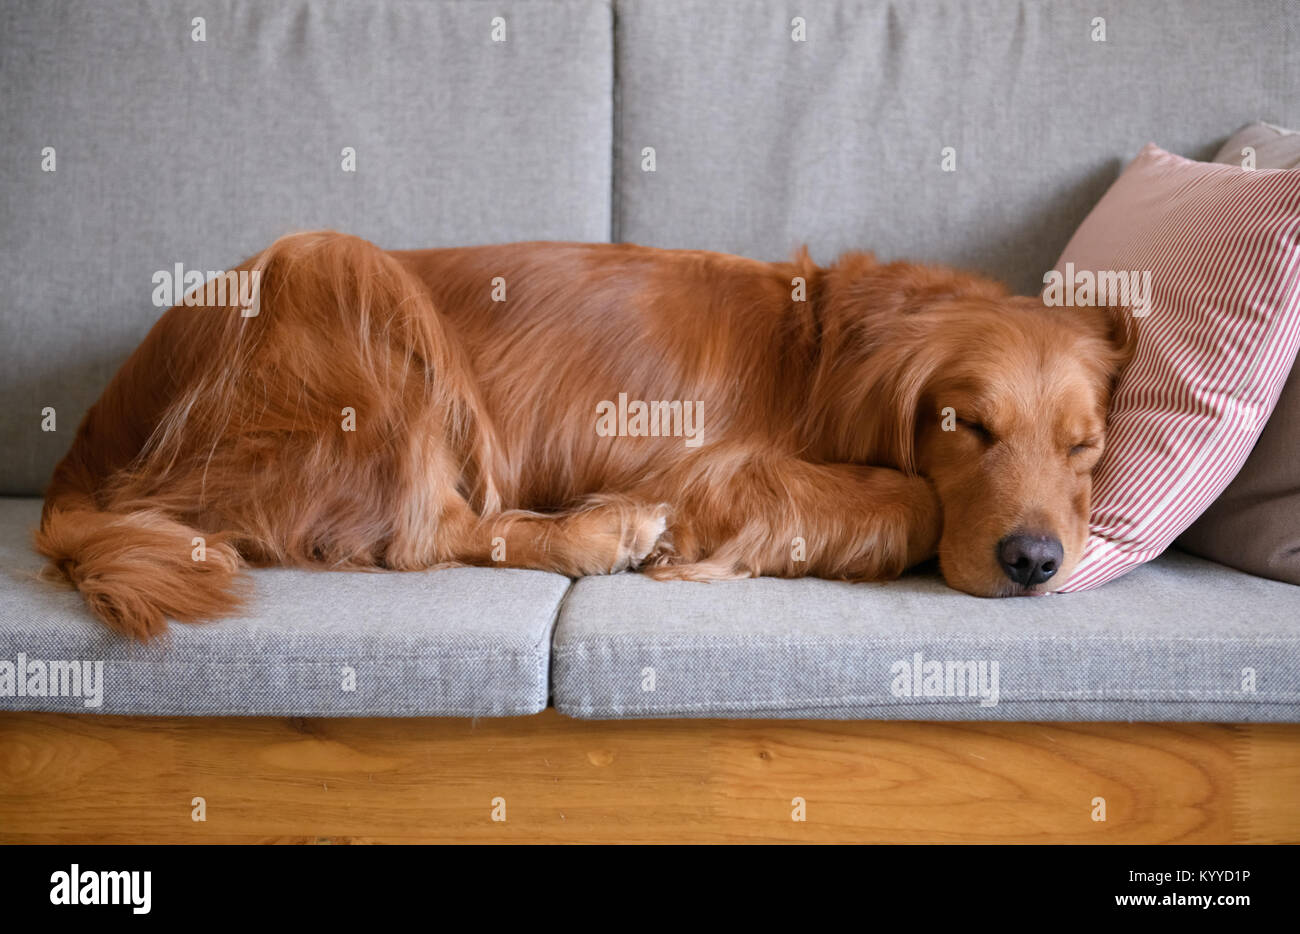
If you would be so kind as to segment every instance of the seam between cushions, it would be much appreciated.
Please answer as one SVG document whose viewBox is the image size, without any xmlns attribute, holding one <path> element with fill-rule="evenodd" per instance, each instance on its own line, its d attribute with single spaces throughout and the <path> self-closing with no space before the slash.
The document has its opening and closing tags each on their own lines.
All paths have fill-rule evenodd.
<svg viewBox="0 0 1300 934">
<path fill-rule="evenodd" d="M 268 653 L 242 654 L 223 659 L 179 653 L 175 658 L 114 658 L 92 659 L 107 664 L 134 665 L 189 665 L 211 667 L 270 667 L 281 663 L 321 665 L 358 659 L 390 662 L 404 660 L 410 663 L 473 660 L 531 661 L 536 657 L 549 657 L 549 653 L 538 651 L 508 653 L 488 650 L 480 652 L 453 655 L 441 653 L 429 656 L 423 656 L 409 652 L 379 653 L 349 653 L 344 655 L 286 656 L 272 651 Z M 20 651 L 29 656 L 33 649 L 0 650 L 1 651 Z M 66 651 L 58 646 L 50 646 L 60 652 Z M 92 649 L 81 654 L 94 654 Z M 261 665 L 249 660 L 260 660 Z"/>
<path fill-rule="evenodd" d="M 685 703 L 665 706 L 609 704 L 559 704 L 556 708 L 589 712 L 618 712 L 672 713 L 676 711 L 691 710 L 728 712 L 769 711 L 779 712 L 794 707 L 816 707 L 835 708 L 854 704 L 881 710 L 920 706 L 957 709 L 966 708 L 995 711 L 998 707 L 981 707 L 969 699 L 959 702 L 948 698 L 929 700 L 912 698 L 900 703 L 883 702 L 880 697 L 850 696 L 784 700 L 779 702 Z M 1119 695 L 1107 695 L 1103 692 L 1078 692 L 1074 695 L 1012 697 L 1005 700 L 1010 703 L 1025 704 L 1048 702 L 1068 703 L 1072 701 L 1093 699 L 1109 702 L 1131 701 L 1145 703 L 1164 700 L 1169 703 L 1183 704 L 1201 701 L 1232 704 L 1245 707 L 1267 705 L 1300 708 L 1296 702 L 1300 697 L 1293 695 L 1290 701 L 1277 699 L 1274 695 L 1256 700 L 1234 700 L 1217 697 L 1131 697 Z"/>
<path fill-rule="evenodd" d="M 610 126 L 611 130 L 609 167 L 610 171 L 609 220 L 608 231 L 609 243 L 620 243 L 622 221 L 622 187 L 619 176 L 621 168 L 621 136 L 622 126 L 621 103 L 622 99 L 619 75 L 619 32 L 618 23 L 619 15 L 616 2 L 609 4 L 610 20 Z"/>
<path fill-rule="evenodd" d="M 273 717 L 388 716 L 399 714 L 428 717 L 451 716 L 476 717 L 507 717 L 537 715 L 548 705 L 489 709 L 466 707 L 445 707 L 417 704 L 351 708 L 234 708 L 190 709 L 170 707 L 128 706 L 111 709 L 45 705 L 41 706 L 2 708 L 0 712 L 13 712 L 36 711 L 85 713 L 108 716 L 228 716 Z"/>
<path fill-rule="evenodd" d="M 811 648 L 844 647 L 868 648 L 877 644 L 957 643 L 1008 642 L 1054 642 L 1099 641 L 1158 643 L 1198 643 L 1255 646 L 1270 644 L 1300 645 L 1300 638 L 1276 637 L 1233 638 L 1229 637 L 1127 636 L 1088 635 L 1084 636 L 987 636 L 953 635 L 878 636 L 873 635 L 851 640 L 786 640 L 758 641 L 738 637 L 712 640 L 695 640 L 689 643 L 676 642 L 638 643 L 613 647 L 608 640 L 557 646 L 552 650 L 557 657 L 587 653 L 596 650 L 618 649 L 653 650 L 667 649 L 678 650 L 718 647 L 738 648 L 753 647 L 807 647 Z M 633 632 L 613 634 L 611 638 L 619 636 L 637 636 Z"/>
</svg>

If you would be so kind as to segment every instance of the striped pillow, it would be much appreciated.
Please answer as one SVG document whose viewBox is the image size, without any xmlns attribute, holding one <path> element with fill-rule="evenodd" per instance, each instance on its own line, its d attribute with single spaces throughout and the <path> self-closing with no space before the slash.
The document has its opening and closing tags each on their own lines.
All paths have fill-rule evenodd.
<svg viewBox="0 0 1300 934">
<path fill-rule="evenodd" d="M 1137 335 L 1137 352 L 1116 387 L 1109 419 L 1106 451 L 1095 472 L 1090 537 L 1081 560 L 1061 591 L 1085 590 L 1106 582 L 1157 556 L 1212 503 L 1241 467 L 1272 410 L 1300 345 L 1300 170 L 1256 170 L 1190 161 L 1147 144 L 1079 227 L 1059 259 L 1055 272 L 1064 279 L 1130 282 L 1139 287 L 1126 300 Z"/>
</svg>

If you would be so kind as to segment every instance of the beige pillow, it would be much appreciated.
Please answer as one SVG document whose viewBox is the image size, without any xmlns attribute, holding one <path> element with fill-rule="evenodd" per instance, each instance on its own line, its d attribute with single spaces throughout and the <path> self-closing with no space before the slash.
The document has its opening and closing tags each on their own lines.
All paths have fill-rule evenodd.
<svg viewBox="0 0 1300 934">
<path fill-rule="evenodd" d="M 1246 126 L 1233 135 L 1218 152 L 1213 161 L 1219 163 L 1246 166 L 1252 154 L 1245 150 L 1253 151 L 1254 167 L 1261 169 L 1290 169 L 1300 167 L 1300 131 L 1290 130 L 1260 122 Z"/>
<path fill-rule="evenodd" d="M 1271 416 L 1241 470 L 1218 498 L 1176 542 L 1181 549 L 1254 574 L 1300 585 L 1300 366 L 1294 364 Z M 1247 146 L 1253 151 L 1255 169 L 1300 169 L 1300 133 L 1256 122 L 1233 135 L 1215 157 L 1215 162 L 1239 165 L 1248 164 Z"/>
</svg>

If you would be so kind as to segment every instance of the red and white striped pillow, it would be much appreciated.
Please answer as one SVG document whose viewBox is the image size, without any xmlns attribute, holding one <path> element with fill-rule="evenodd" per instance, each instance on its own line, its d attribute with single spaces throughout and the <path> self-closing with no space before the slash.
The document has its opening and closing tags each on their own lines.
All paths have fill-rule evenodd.
<svg viewBox="0 0 1300 934">
<path fill-rule="evenodd" d="M 1215 500 L 1241 467 L 1272 410 L 1300 345 L 1300 170 L 1256 170 L 1190 161 L 1148 144 L 1123 173 L 1072 236 L 1055 268 L 1063 276 L 1068 262 L 1076 271 L 1150 271 L 1150 301 L 1145 315 L 1130 318 L 1137 331 L 1137 353 L 1119 381 L 1110 411 L 1106 451 L 1095 473 L 1090 537 L 1083 556 L 1061 591 L 1078 591 L 1098 586 L 1157 556 Z"/>
</svg>

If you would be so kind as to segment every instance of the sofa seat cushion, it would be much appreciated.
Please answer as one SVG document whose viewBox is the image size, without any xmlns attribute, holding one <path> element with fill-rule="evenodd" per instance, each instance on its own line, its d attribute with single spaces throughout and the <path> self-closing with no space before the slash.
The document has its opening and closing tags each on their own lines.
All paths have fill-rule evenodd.
<svg viewBox="0 0 1300 934">
<path fill-rule="evenodd" d="M 553 655 L 553 702 L 563 714 L 584 718 L 686 717 L 971 720 L 1073 720 L 1300 721 L 1300 587 L 1248 575 L 1180 552 L 1172 552 L 1092 592 L 1003 600 L 978 599 L 950 590 L 936 575 L 918 574 L 882 584 L 766 579 L 714 583 L 657 582 L 633 573 L 576 582 L 559 616 Z"/>
<path fill-rule="evenodd" d="M 463 568 L 417 573 L 318 572 L 295 570 L 252 570 L 253 594 L 244 616 L 200 625 L 172 624 L 165 640 L 135 644 L 108 631 L 88 614 L 79 594 L 37 578 L 42 561 L 31 549 L 30 534 L 40 517 L 38 499 L 0 499 L 0 709 L 163 715 L 372 716 L 501 716 L 537 713 L 547 705 L 549 651 L 558 606 L 570 583 L 564 576 L 535 571 Z M 16 667 L 19 654 L 48 672 L 52 661 L 102 662 L 102 702 L 97 706 L 83 685 L 82 696 L 19 696 L 5 691 L 5 661 Z"/>
</svg>

